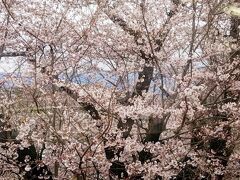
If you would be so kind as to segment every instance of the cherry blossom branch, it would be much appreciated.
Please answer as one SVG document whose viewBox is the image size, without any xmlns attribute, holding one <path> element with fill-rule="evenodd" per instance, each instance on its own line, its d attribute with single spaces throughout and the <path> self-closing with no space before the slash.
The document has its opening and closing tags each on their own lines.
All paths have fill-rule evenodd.
<svg viewBox="0 0 240 180">
<path fill-rule="evenodd" d="M 94 105 L 88 102 L 79 102 L 78 99 L 79 98 L 78 93 L 69 88 L 65 86 L 61 86 L 60 89 L 60 91 L 62 91 L 66 92 L 69 96 L 80 104 L 86 112 L 88 112 L 93 119 L 98 120 L 102 118 L 100 116 Z"/>
<path fill-rule="evenodd" d="M 103 6 L 107 6 L 107 4 L 108 0 L 104 5 L 99 1 L 97 1 L 98 5 L 99 6 L 101 7 L 103 11 L 108 17 L 111 21 L 119 26 L 126 32 L 130 35 L 134 37 L 137 42 L 137 39 L 141 37 L 142 36 L 140 31 L 135 30 L 128 25 L 126 21 L 123 20 L 120 16 L 115 13 L 114 12 L 114 8 L 109 7 L 107 8 Z"/>
</svg>

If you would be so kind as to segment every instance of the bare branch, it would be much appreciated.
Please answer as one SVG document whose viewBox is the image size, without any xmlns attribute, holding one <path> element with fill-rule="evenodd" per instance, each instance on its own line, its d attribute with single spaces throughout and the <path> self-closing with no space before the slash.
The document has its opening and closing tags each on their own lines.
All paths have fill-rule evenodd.
<svg viewBox="0 0 240 180">
<path fill-rule="evenodd" d="M 27 53 L 24 51 L 20 52 L 8 52 L 4 53 L 4 52 L 0 54 L 0 58 L 3 57 L 16 57 L 23 56 L 27 56 Z"/>
</svg>

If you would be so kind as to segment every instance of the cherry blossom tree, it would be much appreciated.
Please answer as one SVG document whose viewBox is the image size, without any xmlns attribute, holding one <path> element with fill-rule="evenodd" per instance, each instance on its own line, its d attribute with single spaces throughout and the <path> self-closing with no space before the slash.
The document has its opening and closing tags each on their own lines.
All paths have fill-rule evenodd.
<svg viewBox="0 0 240 180">
<path fill-rule="evenodd" d="M 237 178 L 240 172 L 239 131 L 240 126 L 239 101 L 240 88 L 239 69 L 239 38 L 240 28 L 239 5 L 237 0 L 128 0 L 82 0 L 49 0 L 45 1 L 3 0 L 0 4 L 1 9 L 0 14 L 1 31 L 0 46 L 0 61 L 14 61 L 16 68 L 14 72 L 2 75 L 0 83 L 1 110 L 0 133 L 0 173 L 8 178 L 25 179 L 177 179 L 230 179 Z"/>
</svg>

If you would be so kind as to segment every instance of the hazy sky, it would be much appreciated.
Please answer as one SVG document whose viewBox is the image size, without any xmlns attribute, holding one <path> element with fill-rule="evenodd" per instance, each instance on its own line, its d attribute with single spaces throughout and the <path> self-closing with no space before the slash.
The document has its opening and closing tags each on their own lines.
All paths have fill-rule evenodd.
<svg viewBox="0 0 240 180">
<path fill-rule="evenodd" d="M 24 67 L 22 63 L 20 61 L 16 61 L 19 59 L 15 57 L 11 58 L 7 57 L 9 58 L 3 58 L 3 56 L 0 60 L 0 74 L 7 74 L 17 72 L 21 66 L 21 70 Z"/>
</svg>

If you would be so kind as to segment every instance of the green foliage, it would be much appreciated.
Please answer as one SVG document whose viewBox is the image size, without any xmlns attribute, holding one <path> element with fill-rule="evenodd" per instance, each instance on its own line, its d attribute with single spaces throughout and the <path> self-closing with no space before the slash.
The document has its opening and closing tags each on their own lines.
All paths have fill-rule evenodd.
<svg viewBox="0 0 240 180">
<path fill-rule="evenodd" d="M 228 5 L 228 6 L 224 8 L 224 12 L 227 14 L 231 15 L 232 16 L 236 16 L 240 17 L 240 7 L 238 7 L 235 5 Z"/>
</svg>

